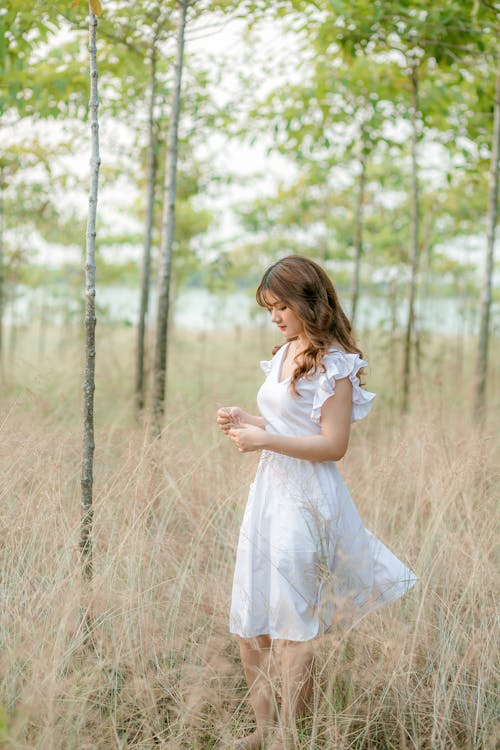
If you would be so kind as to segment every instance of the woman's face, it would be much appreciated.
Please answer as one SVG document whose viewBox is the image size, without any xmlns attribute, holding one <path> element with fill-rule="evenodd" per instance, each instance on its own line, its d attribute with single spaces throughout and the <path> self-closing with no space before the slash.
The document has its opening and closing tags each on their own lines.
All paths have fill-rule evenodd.
<svg viewBox="0 0 500 750">
<path fill-rule="evenodd" d="M 279 329 L 288 340 L 304 333 L 304 327 L 300 318 L 284 303 L 269 293 L 266 297 L 267 308 L 271 315 L 271 320 Z"/>
</svg>

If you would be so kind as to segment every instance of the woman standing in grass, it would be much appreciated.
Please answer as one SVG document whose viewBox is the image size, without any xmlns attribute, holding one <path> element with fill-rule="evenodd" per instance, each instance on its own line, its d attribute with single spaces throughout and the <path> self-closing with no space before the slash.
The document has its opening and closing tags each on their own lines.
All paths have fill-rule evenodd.
<svg viewBox="0 0 500 750">
<path fill-rule="evenodd" d="M 256 730 L 238 745 L 245 750 L 271 745 L 272 750 L 282 750 L 295 731 L 296 719 L 304 712 L 312 690 L 313 639 L 331 629 L 351 625 L 363 615 L 400 598 L 417 579 L 378 539 L 365 529 L 336 465 L 347 450 L 351 422 L 363 418 L 371 410 L 374 394 L 362 389 L 359 378 L 365 364 L 329 277 L 317 263 L 299 256 L 289 256 L 268 267 L 256 292 L 257 302 L 271 313 L 271 321 L 280 329 L 286 341 L 274 349 L 272 360 L 260 362 L 266 378 L 256 398 L 261 416 L 253 416 L 236 406 L 219 409 L 216 421 L 241 452 L 262 451 L 256 478 L 251 488 L 240 532 L 232 595 L 230 631 L 240 637 L 240 652 L 256 722 Z M 281 685 L 281 703 L 278 717 L 271 673 L 276 665 Z"/>
</svg>

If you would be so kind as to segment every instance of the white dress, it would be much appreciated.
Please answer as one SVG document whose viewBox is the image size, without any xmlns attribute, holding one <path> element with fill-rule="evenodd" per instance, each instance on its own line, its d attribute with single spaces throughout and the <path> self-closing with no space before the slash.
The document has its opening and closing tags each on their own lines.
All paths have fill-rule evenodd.
<svg viewBox="0 0 500 750">
<path fill-rule="evenodd" d="M 325 632 L 331 627 L 351 625 L 368 612 L 380 608 L 401 597 L 415 584 L 417 577 L 364 526 L 335 462 L 313 462 L 263 450 L 255 479 L 251 486 L 240 531 L 233 584 L 229 631 L 245 638 L 267 633 L 272 638 L 305 641 Z M 352 422 L 361 419 L 370 412 L 375 395 L 361 388 L 357 372 L 367 363 L 357 355 L 331 348 L 322 360 L 327 372 L 318 371 L 310 378 L 303 377 L 297 382 L 298 398 L 289 389 L 290 377 L 280 382 L 281 364 L 288 345 L 284 345 L 270 361 L 260 362 L 267 376 L 258 393 L 257 402 L 268 432 L 292 436 L 320 435 L 321 406 L 334 393 L 336 380 L 349 376 L 352 384 Z"/>
</svg>

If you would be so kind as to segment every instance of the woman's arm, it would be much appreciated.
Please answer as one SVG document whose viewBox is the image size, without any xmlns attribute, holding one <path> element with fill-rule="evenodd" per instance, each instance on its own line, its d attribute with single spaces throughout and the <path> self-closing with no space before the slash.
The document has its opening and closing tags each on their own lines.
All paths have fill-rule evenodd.
<svg viewBox="0 0 500 750">
<path fill-rule="evenodd" d="M 243 423 L 249 424 L 260 428 L 261 430 L 265 430 L 265 420 L 260 416 L 250 414 L 246 412 L 243 412 L 242 424 Z"/>
<path fill-rule="evenodd" d="M 296 458 L 314 461 L 336 461 L 341 459 L 347 450 L 350 432 L 352 401 L 352 385 L 349 378 L 342 378 L 336 382 L 334 395 L 326 400 L 321 411 L 321 434 L 303 437 L 293 437 L 270 433 L 250 423 L 244 424 L 240 427 L 233 427 L 228 430 L 228 434 L 242 452 L 265 449 Z"/>
<path fill-rule="evenodd" d="M 231 407 L 221 407 L 217 413 L 217 422 L 220 428 L 223 432 L 228 433 L 230 429 L 240 427 L 244 424 L 255 426 L 263 430 L 265 429 L 265 422 L 263 418 L 259 416 L 252 415 L 237 406 Z"/>
</svg>

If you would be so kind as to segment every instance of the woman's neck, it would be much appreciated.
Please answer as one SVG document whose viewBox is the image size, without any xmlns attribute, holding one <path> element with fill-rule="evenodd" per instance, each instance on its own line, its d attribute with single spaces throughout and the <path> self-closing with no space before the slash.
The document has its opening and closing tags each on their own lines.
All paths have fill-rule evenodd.
<svg viewBox="0 0 500 750">
<path fill-rule="evenodd" d="M 299 335 L 294 339 L 290 341 L 290 349 L 294 352 L 295 356 L 303 351 L 309 347 L 310 343 L 309 339 L 305 336 Z"/>
</svg>

